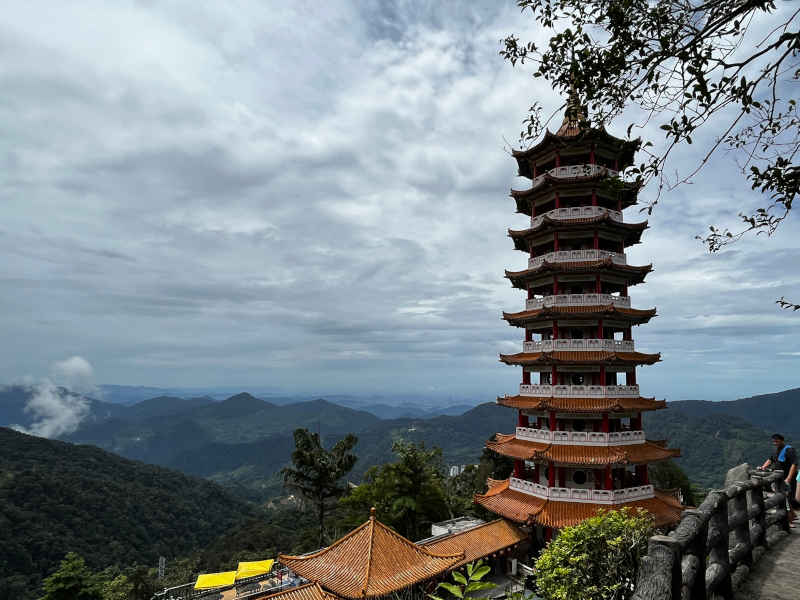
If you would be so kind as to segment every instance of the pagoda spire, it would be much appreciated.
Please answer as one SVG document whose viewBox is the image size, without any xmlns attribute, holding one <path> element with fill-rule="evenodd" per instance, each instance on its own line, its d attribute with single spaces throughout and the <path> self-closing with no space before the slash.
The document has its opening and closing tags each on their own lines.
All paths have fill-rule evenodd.
<svg viewBox="0 0 800 600">
<path fill-rule="evenodd" d="M 581 134 L 585 129 L 584 125 L 587 119 L 585 107 L 581 103 L 573 77 L 573 79 L 570 85 L 570 90 L 566 104 L 564 118 L 560 127 L 555 134 L 561 136 L 575 136 Z"/>
</svg>

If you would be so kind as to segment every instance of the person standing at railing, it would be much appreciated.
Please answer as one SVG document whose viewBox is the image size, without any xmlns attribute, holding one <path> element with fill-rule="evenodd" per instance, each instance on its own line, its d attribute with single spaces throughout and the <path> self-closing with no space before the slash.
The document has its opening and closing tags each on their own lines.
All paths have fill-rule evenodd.
<svg viewBox="0 0 800 600">
<path fill-rule="evenodd" d="M 800 508 L 800 498 L 797 487 L 798 463 L 796 450 L 791 446 L 785 443 L 785 439 L 783 435 L 777 433 L 772 435 L 772 442 L 775 448 L 775 454 L 768 458 L 761 467 L 762 471 L 768 468 L 783 470 L 785 482 L 788 488 L 787 499 L 789 507 L 789 515 L 790 527 L 795 528 L 793 522 L 796 518 L 796 509 Z"/>
</svg>

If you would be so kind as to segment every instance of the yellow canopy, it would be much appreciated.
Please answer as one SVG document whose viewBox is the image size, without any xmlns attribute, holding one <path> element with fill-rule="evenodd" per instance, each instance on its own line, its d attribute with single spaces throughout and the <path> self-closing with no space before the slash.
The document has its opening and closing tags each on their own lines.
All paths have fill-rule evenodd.
<svg viewBox="0 0 800 600">
<path fill-rule="evenodd" d="M 199 575 L 195 584 L 194 589 L 208 589 L 232 585 L 234 584 L 237 572 L 235 571 L 206 574 Z"/>
<path fill-rule="evenodd" d="M 236 574 L 236 580 L 238 580 L 268 573 L 271 571 L 274 564 L 274 559 L 268 559 L 268 560 L 244 562 L 239 562 Z"/>
</svg>

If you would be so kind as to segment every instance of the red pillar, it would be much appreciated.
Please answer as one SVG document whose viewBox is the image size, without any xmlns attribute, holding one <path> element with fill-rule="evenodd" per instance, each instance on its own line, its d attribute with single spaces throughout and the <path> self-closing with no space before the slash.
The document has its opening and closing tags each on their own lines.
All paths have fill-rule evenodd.
<svg viewBox="0 0 800 600">
<path fill-rule="evenodd" d="M 554 232 L 554 236 L 553 240 L 554 246 L 554 251 L 558 251 L 559 249 L 559 241 L 558 232 Z"/>
<path fill-rule="evenodd" d="M 552 367 L 551 376 L 551 385 L 558 385 L 558 379 L 557 381 L 558 374 L 555 366 Z"/>
<path fill-rule="evenodd" d="M 514 465 L 513 476 L 517 478 L 519 478 L 521 474 L 522 470 L 522 460 L 518 459 L 514 459 Z"/>
<path fill-rule="evenodd" d="M 549 414 L 549 429 L 554 432 L 557 428 L 556 416 L 556 412 L 554 411 L 550 411 Z"/>
<path fill-rule="evenodd" d="M 560 208 L 560 197 L 558 192 L 555 192 L 555 207 L 556 209 Z"/>
<path fill-rule="evenodd" d="M 552 462 L 548 462 L 548 487 L 555 487 L 555 467 Z"/>
<path fill-rule="evenodd" d="M 604 332 L 603 319 L 599 319 L 598 321 L 597 336 L 598 339 L 603 339 L 604 337 Z"/>
<path fill-rule="evenodd" d="M 526 385 L 530 384 L 531 382 L 531 375 L 530 371 L 527 371 L 523 369 L 522 378 L 522 383 Z"/>
<path fill-rule="evenodd" d="M 531 205 L 531 215 L 532 217 L 536 217 L 536 204 L 534 201 Z M 536 177 L 535 173 L 534 176 L 535 177 Z"/>
<path fill-rule="evenodd" d="M 545 542 L 548 543 L 552 540 L 553 536 L 553 529 L 548 527 L 549 528 L 545 528 L 544 535 Z"/>
<path fill-rule="evenodd" d="M 529 287 L 528 287 L 527 291 L 527 295 L 528 299 L 532 299 L 534 296 L 534 292 L 533 288 Z"/>
<path fill-rule="evenodd" d="M 626 385 L 627 385 L 631 386 L 636 385 L 636 375 L 635 368 L 634 366 L 634 370 L 629 372 L 626 372 Z"/>
<path fill-rule="evenodd" d="M 609 425 L 609 414 L 607 413 L 602 413 L 602 416 L 601 431 L 605 433 L 608 433 L 610 428 Z"/>
<path fill-rule="evenodd" d="M 631 418 L 631 429 L 638 431 L 642 431 L 642 413 L 640 412 L 636 414 L 636 416 Z"/>
<path fill-rule="evenodd" d="M 525 332 L 525 341 L 529 341 L 528 342 L 532 341 L 533 337 L 533 331 L 529 329 L 526 329 Z"/>
<path fill-rule="evenodd" d="M 596 191 L 594 188 L 592 191 L 592 206 L 597 206 L 598 202 L 597 201 L 597 196 Z"/>
<path fill-rule="evenodd" d="M 556 152 L 555 161 L 555 166 L 558 167 L 560 166 L 560 159 L 561 161 L 560 153 L 558 152 Z"/>
<path fill-rule="evenodd" d="M 604 386 L 606 385 L 606 378 L 605 367 L 601 365 L 600 370 L 600 381 L 599 385 Z"/>
<path fill-rule="evenodd" d="M 558 296 L 559 292 L 559 284 L 557 275 L 554 275 L 553 280 L 553 294 Z"/>
<path fill-rule="evenodd" d="M 534 161 L 531 166 L 532 166 L 532 168 L 533 178 L 537 177 L 537 165 Z"/>
<path fill-rule="evenodd" d="M 596 275 L 596 282 L 595 280 L 596 286 L 596 293 L 598 293 L 598 294 L 602 293 L 602 285 L 601 280 L 599 275 Z"/>
<path fill-rule="evenodd" d="M 521 410 L 519 411 L 518 412 L 518 427 L 529 427 L 529 419 L 528 415 L 525 415 Z"/>
<path fill-rule="evenodd" d="M 539 483 L 540 477 L 540 467 L 539 463 L 535 463 L 534 467 L 533 476 L 533 480 L 537 483 Z"/>
<path fill-rule="evenodd" d="M 628 341 L 632 340 L 632 329 L 633 328 L 629 327 L 623 330 L 623 339 Z"/>
<path fill-rule="evenodd" d="M 599 235 L 597 230 L 594 230 L 593 239 L 593 247 L 595 250 L 599 249 Z"/>
<path fill-rule="evenodd" d="M 558 322 L 554 320 L 552 330 L 552 335 L 553 339 L 558 339 L 559 335 Z"/>
<path fill-rule="evenodd" d="M 605 490 L 613 490 L 613 481 L 611 465 L 606 465 L 605 470 Z"/>
</svg>

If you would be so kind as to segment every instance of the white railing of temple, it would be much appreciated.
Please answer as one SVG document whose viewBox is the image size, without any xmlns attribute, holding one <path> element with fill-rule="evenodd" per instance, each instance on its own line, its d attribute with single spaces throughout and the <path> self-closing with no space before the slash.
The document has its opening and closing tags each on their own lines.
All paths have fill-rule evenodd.
<svg viewBox="0 0 800 600">
<path fill-rule="evenodd" d="M 550 487 L 521 479 L 511 477 L 508 488 L 544 499 L 601 504 L 619 504 L 639 500 L 653 498 L 655 494 L 653 485 L 646 485 L 616 490 L 599 490 L 578 488 Z"/>
<path fill-rule="evenodd" d="M 524 396 L 543 397 L 599 397 L 603 398 L 622 397 L 639 397 L 639 385 L 611 385 L 607 386 L 591 385 L 557 385 L 535 384 L 520 384 L 519 390 L 519 394 Z"/>
<path fill-rule="evenodd" d="M 624 431 L 607 433 L 590 431 L 586 432 L 578 431 L 554 431 L 525 427 L 516 427 L 516 437 L 519 439 L 556 445 L 604 446 L 641 444 L 645 442 L 645 431 Z"/>
<path fill-rule="evenodd" d="M 539 268 L 544 262 L 553 263 L 572 262 L 599 261 L 610 257 L 613 263 L 623 265 L 627 264 L 626 259 L 626 255 L 622 253 L 596 249 L 582 249 L 578 250 L 568 250 L 551 252 L 528 259 L 528 269 Z"/>
<path fill-rule="evenodd" d="M 560 351 L 598 351 L 621 352 L 634 352 L 634 340 L 596 339 L 550 339 L 552 340 L 530 341 L 523 342 L 523 352 L 530 353 Z"/>
<path fill-rule="evenodd" d="M 553 209 L 545 213 L 531 218 L 530 228 L 535 228 L 539 226 L 545 216 L 555 220 L 564 220 L 599 217 L 608 214 L 611 219 L 619 222 L 623 222 L 623 212 L 598 206 L 581 206 L 579 207 L 568 207 Z"/>
<path fill-rule="evenodd" d="M 615 177 L 619 175 L 619 172 L 596 164 L 581 164 L 577 165 L 562 166 L 551 169 L 545 172 L 550 176 L 560 178 L 566 178 L 587 177 L 602 174 L 607 174 Z M 532 179 L 532 187 L 535 188 L 544 180 L 545 174 L 542 174 Z"/>
<path fill-rule="evenodd" d="M 630 296 L 617 296 L 609 294 L 595 293 L 586 293 L 584 294 L 568 294 L 552 295 L 541 298 L 526 299 L 526 310 L 537 310 L 545 307 L 558 306 L 604 306 L 613 305 L 619 307 L 631 308 Z"/>
</svg>

